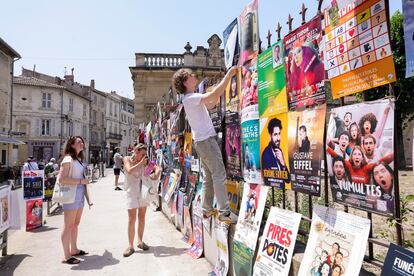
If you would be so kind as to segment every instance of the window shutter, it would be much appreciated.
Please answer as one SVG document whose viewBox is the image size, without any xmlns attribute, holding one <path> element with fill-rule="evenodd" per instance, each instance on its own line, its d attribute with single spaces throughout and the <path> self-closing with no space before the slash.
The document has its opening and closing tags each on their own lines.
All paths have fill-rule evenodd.
<svg viewBox="0 0 414 276">
<path fill-rule="evenodd" d="M 57 136 L 55 130 L 55 120 L 52 119 L 51 122 L 51 134 L 50 132 L 51 136 Z"/>
<path fill-rule="evenodd" d="M 40 136 L 41 136 L 41 119 L 39 118 L 37 119 L 36 120 L 36 126 L 35 135 Z"/>
</svg>

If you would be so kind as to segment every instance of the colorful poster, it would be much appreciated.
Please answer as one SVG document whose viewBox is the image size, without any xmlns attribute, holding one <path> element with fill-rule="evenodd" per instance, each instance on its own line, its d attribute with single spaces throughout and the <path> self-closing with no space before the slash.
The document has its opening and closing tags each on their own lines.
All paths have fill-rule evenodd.
<svg viewBox="0 0 414 276">
<path fill-rule="evenodd" d="M 233 250 L 234 254 L 232 259 L 233 261 L 233 265 L 235 273 L 235 275 L 252 275 L 253 271 L 254 252 L 255 251 L 245 246 L 240 242 L 233 240 Z"/>
<path fill-rule="evenodd" d="M 246 182 L 251 183 L 262 184 L 262 177 L 260 167 L 260 152 L 259 129 L 259 120 L 250 120 L 248 121 L 242 122 L 242 137 L 241 135 L 242 143 L 243 172 L 243 177 Z"/>
<path fill-rule="evenodd" d="M 258 56 L 257 66 L 258 68 L 258 95 L 259 117 L 266 117 L 286 112 L 288 111 L 287 100 L 285 74 L 285 66 L 284 61 L 285 57 L 283 41 L 281 40 L 274 44 Z"/>
<path fill-rule="evenodd" d="M 231 80 L 227 86 L 226 88 L 225 97 L 226 109 L 225 107 L 226 112 L 226 116 L 231 116 L 234 114 L 238 115 L 240 110 L 241 88 L 241 74 L 239 71 Z"/>
<path fill-rule="evenodd" d="M 253 0 L 243 11 L 239 16 L 240 28 L 240 45 L 241 49 L 239 63 L 240 65 L 244 65 L 246 61 L 248 61 L 257 56 L 259 49 L 259 34 L 258 11 L 258 0 Z"/>
<path fill-rule="evenodd" d="M 298 274 L 299 276 L 328 275 L 345 275 L 343 276 L 359 275 L 367 244 L 370 227 L 370 220 L 330 208 L 318 205 L 314 205 L 311 228 L 306 248 Z"/>
<path fill-rule="evenodd" d="M 226 169 L 228 176 L 240 178 L 242 177 L 241 164 L 241 138 L 240 140 L 241 133 L 240 124 L 238 120 L 238 116 L 236 113 L 235 116 L 230 117 L 226 117 L 226 133 L 225 137 L 226 141 L 225 145 L 226 161 Z"/>
<path fill-rule="evenodd" d="M 271 207 L 264 231 L 254 267 L 254 276 L 268 276 L 272 275 L 277 276 L 285 276 L 289 275 L 290 266 L 292 258 L 299 226 L 301 219 L 301 214 L 296 213 L 288 210 L 284 210 L 276 207 Z"/>
<path fill-rule="evenodd" d="M 228 268 L 229 268 L 228 235 L 228 226 L 219 224 L 215 224 L 216 239 L 216 243 L 218 250 L 217 258 L 216 263 L 214 269 L 214 274 L 217 276 L 227 276 Z"/>
<path fill-rule="evenodd" d="M 267 117 L 260 118 L 260 139 L 261 165 L 263 173 L 264 184 L 273 187 L 291 189 L 289 168 L 288 141 L 288 118 L 287 113 L 283 113 L 266 118 Z"/>
<path fill-rule="evenodd" d="M 189 208 L 190 207 L 186 206 L 184 208 L 184 223 L 183 227 L 184 231 L 184 236 L 182 240 L 183 241 L 188 244 L 191 245 L 194 243 L 194 238 L 192 229 L 190 213 Z"/>
<path fill-rule="evenodd" d="M 391 243 L 386 257 L 384 263 L 381 274 L 381 276 L 408 276 L 414 274 L 414 252 L 406 249 L 397 245 Z"/>
<path fill-rule="evenodd" d="M 56 177 L 47 177 L 44 181 L 44 192 L 43 199 L 46 203 L 47 202 L 52 200 L 53 192 L 56 181 Z"/>
<path fill-rule="evenodd" d="M 175 190 L 176 187 L 178 182 L 179 182 L 179 176 L 175 173 L 171 173 L 169 177 L 167 185 L 167 189 L 164 196 L 164 201 L 165 199 L 166 203 L 169 203 L 172 195 Z"/>
<path fill-rule="evenodd" d="M 405 46 L 406 66 L 406 78 L 413 77 L 414 75 L 414 1 L 410 0 L 402 0 L 403 4 L 402 11 L 403 9 L 404 27 L 404 38 Z"/>
<path fill-rule="evenodd" d="M 26 231 L 28 231 L 33 230 L 42 226 L 42 222 L 43 222 L 42 218 L 43 208 L 42 210 L 43 203 L 42 199 L 35 199 L 31 200 L 27 200 L 26 203 Z"/>
<path fill-rule="evenodd" d="M 241 122 L 248 120 L 257 119 L 259 118 L 258 107 L 258 81 L 257 66 L 256 59 L 254 59 L 241 68 L 241 98 L 242 96 L 241 105 Z"/>
<path fill-rule="evenodd" d="M 237 19 L 236 17 L 229 25 L 225 30 L 223 34 L 224 52 L 224 58 L 226 69 L 228 69 L 232 66 L 236 64 L 237 58 L 238 53 L 239 55 L 238 33 L 238 28 Z"/>
<path fill-rule="evenodd" d="M 328 172 L 334 201 L 372 212 L 390 215 L 394 213 L 394 168 L 393 140 L 394 130 L 394 102 L 390 100 L 377 101 L 351 105 L 332 109 L 329 121 L 326 140 Z"/>
<path fill-rule="evenodd" d="M 44 180 L 44 171 L 42 170 L 33 170 L 29 171 L 23 171 L 22 173 L 23 189 L 23 196 L 24 200 L 34 199 L 39 198 L 43 198 Z"/>
<path fill-rule="evenodd" d="M 318 15 L 308 22 L 295 30 L 289 34 L 284 38 L 285 52 L 286 79 L 287 95 L 289 110 L 295 110 L 300 107 L 323 103 L 325 102 L 325 90 L 324 85 L 325 75 L 325 71 L 323 59 L 323 52 L 319 46 L 322 41 L 322 27 L 321 16 Z"/>
<path fill-rule="evenodd" d="M 11 186 L 6 186 L 1 189 L 0 190 L 0 234 L 1 234 L 10 227 L 10 217 L 11 211 L 10 206 L 11 190 Z"/>
<path fill-rule="evenodd" d="M 184 209 L 183 203 L 184 205 L 183 198 L 183 194 L 179 189 L 177 196 L 177 212 L 178 224 L 175 225 L 180 228 L 183 233 L 184 233 L 183 220 L 184 212 L 183 207 Z"/>
<path fill-rule="evenodd" d="M 233 213 L 238 214 L 239 212 L 239 196 L 238 192 L 239 186 L 239 182 L 235 180 L 226 179 L 226 189 L 227 195 L 229 202 L 230 208 Z"/>
<path fill-rule="evenodd" d="M 244 183 L 243 196 L 235 232 L 234 240 L 241 242 L 245 246 L 249 248 L 254 251 L 256 247 L 257 239 L 263 214 L 267 196 L 269 187 L 261 185 Z"/>
<path fill-rule="evenodd" d="M 194 241 L 191 247 L 187 252 L 192 258 L 197 259 L 201 257 L 203 250 L 203 216 L 201 208 L 201 183 L 197 186 L 197 190 L 195 198 L 193 202 L 193 227 Z"/>
<path fill-rule="evenodd" d="M 391 48 L 387 23 L 387 14 L 384 0 L 368 0 L 364 1 L 353 1 L 349 3 L 338 1 L 332 1 L 331 5 L 325 9 L 325 31 L 326 57 L 328 65 L 328 77 L 331 81 L 332 91 L 332 95 L 334 99 L 386 84 L 396 81 L 396 76 Z"/>
<path fill-rule="evenodd" d="M 289 128 L 288 127 L 289 144 L 289 155 L 290 173 L 292 188 L 295 191 L 304 193 L 316 196 L 320 196 L 321 180 L 321 163 L 324 159 L 324 143 L 323 145 L 324 135 L 326 105 L 321 105 L 314 108 L 298 112 L 288 112 Z"/>
<path fill-rule="evenodd" d="M 192 136 L 191 132 L 186 132 L 184 138 L 184 163 L 186 168 L 190 169 L 191 167 L 192 146 Z"/>
</svg>

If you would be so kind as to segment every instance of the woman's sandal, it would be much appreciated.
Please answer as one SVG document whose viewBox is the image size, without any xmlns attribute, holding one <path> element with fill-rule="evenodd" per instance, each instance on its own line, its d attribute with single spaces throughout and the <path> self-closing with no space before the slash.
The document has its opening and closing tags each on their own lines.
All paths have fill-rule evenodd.
<svg viewBox="0 0 414 276">
<path fill-rule="evenodd" d="M 78 259 L 74 257 L 72 257 L 66 260 L 63 260 L 62 263 L 64 263 L 72 265 L 79 264 L 81 261 Z"/>
<path fill-rule="evenodd" d="M 83 256 L 89 254 L 89 253 L 82 250 L 78 250 L 80 251 L 78 253 L 73 255 L 74 256 Z"/>
</svg>

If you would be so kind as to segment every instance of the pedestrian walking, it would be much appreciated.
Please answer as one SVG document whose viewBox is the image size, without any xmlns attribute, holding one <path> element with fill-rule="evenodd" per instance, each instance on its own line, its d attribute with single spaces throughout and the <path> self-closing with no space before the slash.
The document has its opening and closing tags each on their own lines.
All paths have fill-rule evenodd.
<svg viewBox="0 0 414 276">
<path fill-rule="evenodd" d="M 140 143 L 134 148 L 132 156 L 124 157 L 125 179 L 124 188 L 126 192 L 126 198 L 128 213 L 128 235 L 129 245 L 123 254 L 124 258 L 131 255 L 135 252 L 134 247 L 135 225 L 138 211 L 138 229 L 137 233 L 138 239 L 138 243 L 137 247 L 145 251 L 149 249 L 148 245 L 144 243 L 143 238 L 145 223 L 145 217 L 147 208 L 150 202 L 150 198 L 151 194 L 155 194 L 155 187 L 159 178 L 161 170 L 159 166 L 154 166 L 152 170 L 151 167 L 147 167 L 148 163 L 147 146 Z M 147 171 L 151 169 L 151 173 Z"/>
<path fill-rule="evenodd" d="M 115 190 L 120 191 L 118 190 L 122 190 L 118 185 L 120 173 L 122 166 L 122 162 L 123 158 L 121 154 L 120 153 L 119 154 L 120 150 L 119 148 L 115 148 L 115 153 L 113 159 L 114 163 L 113 167 L 115 178 Z"/>
<path fill-rule="evenodd" d="M 238 71 L 238 67 L 231 67 L 218 85 L 213 88 L 212 92 L 203 94 L 194 93 L 197 86 L 198 80 L 195 74 L 189 69 L 180 69 L 173 75 L 173 84 L 178 93 L 183 94 L 182 102 L 192 131 L 192 136 L 197 153 L 200 158 L 205 174 L 202 186 L 202 207 L 204 217 L 209 217 L 217 213 L 213 208 L 213 200 L 215 194 L 219 214 L 218 218 L 221 222 L 228 223 L 232 223 L 230 216 L 229 202 L 227 197 L 225 184 L 226 180 L 226 173 L 220 148 L 217 141 L 217 135 L 210 117 L 207 111 L 215 106 L 218 100 L 223 94 L 230 80 Z"/>
<path fill-rule="evenodd" d="M 72 264 L 77 264 L 81 261 L 76 257 L 88 254 L 86 251 L 79 249 L 77 244 L 78 232 L 78 227 L 81 220 L 84 204 L 85 197 L 90 208 L 91 204 L 87 191 L 88 179 L 85 175 L 85 166 L 83 163 L 84 157 L 83 153 L 84 147 L 84 141 L 82 137 L 78 136 L 74 136 L 67 141 L 62 159 L 60 163 L 60 170 L 58 176 L 59 183 L 66 185 L 77 185 L 75 201 L 69 204 L 63 204 L 64 216 L 64 224 L 61 236 L 61 238 L 64 254 L 64 258 L 63 263 Z"/>
<path fill-rule="evenodd" d="M 33 157 L 34 156 L 30 156 L 27 160 L 27 162 L 25 162 L 23 166 L 22 171 L 37 170 L 39 170 L 38 164 L 37 163 Z"/>
</svg>

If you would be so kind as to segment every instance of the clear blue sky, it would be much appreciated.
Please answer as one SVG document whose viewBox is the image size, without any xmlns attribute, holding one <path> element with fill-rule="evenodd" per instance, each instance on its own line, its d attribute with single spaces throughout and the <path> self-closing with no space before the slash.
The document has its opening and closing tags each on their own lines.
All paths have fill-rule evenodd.
<svg viewBox="0 0 414 276">
<path fill-rule="evenodd" d="M 224 29 L 235 18 L 251 0 L 212 0 L 208 1 L 186 0 L 81 0 L 62 1 L 42 0 L 16 0 L 2 2 L 2 14 L 0 18 L 0 36 L 10 45 L 21 54 L 22 59 L 15 64 L 15 75 L 20 75 L 22 66 L 31 69 L 35 63 L 38 72 L 63 77 L 65 66 L 68 72 L 74 67 L 75 80 L 84 84 L 89 84 L 91 79 L 95 79 L 97 89 L 105 91 L 115 90 L 125 96 L 134 97 L 131 77 L 128 66 L 135 66 L 134 53 L 139 52 L 168 53 L 183 53 L 185 44 L 188 40 L 194 48 L 198 45 L 207 47 L 207 39 L 216 32 L 221 38 Z M 287 27 L 286 23 L 289 12 L 294 17 L 293 28 L 297 27 L 301 21 L 299 13 L 302 2 L 308 7 L 307 20 L 316 14 L 317 0 L 259 0 L 259 22 L 261 37 L 265 45 L 267 30 L 270 29 L 275 40 L 274 30 L 278 21 L 283 26 L 282 34 L 286 34 Z M 401 9 L 401 0 L 389 0 L 391 13 Z M 328 4 L 329 0 L 324 0 L 324 6 Z"/>
</svg>

